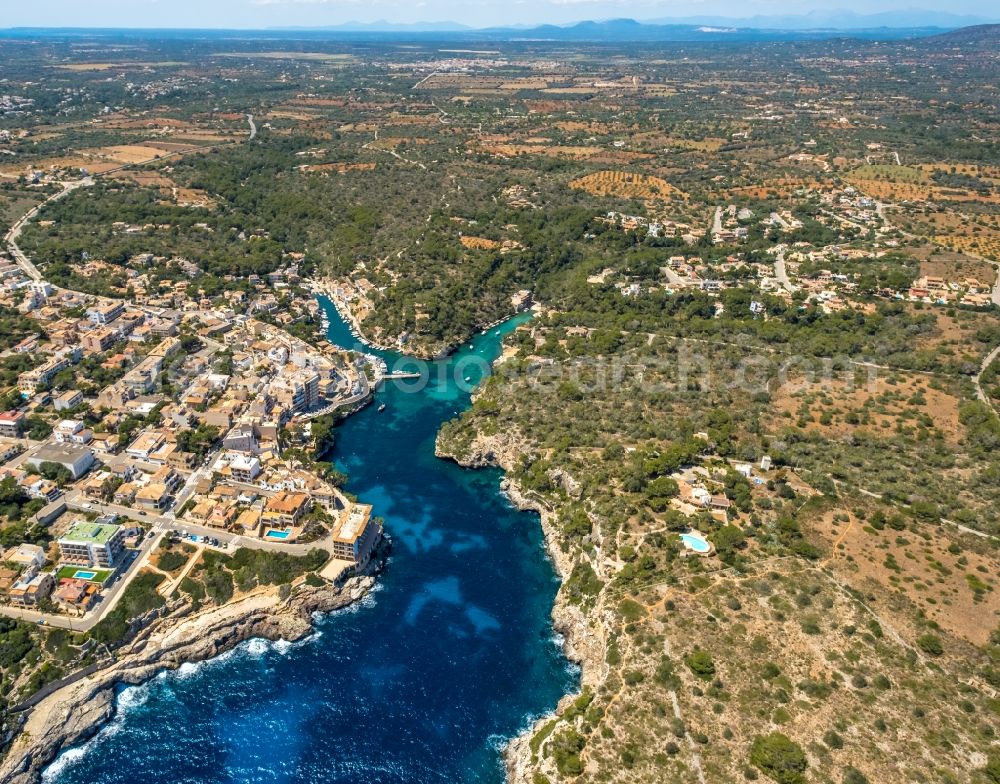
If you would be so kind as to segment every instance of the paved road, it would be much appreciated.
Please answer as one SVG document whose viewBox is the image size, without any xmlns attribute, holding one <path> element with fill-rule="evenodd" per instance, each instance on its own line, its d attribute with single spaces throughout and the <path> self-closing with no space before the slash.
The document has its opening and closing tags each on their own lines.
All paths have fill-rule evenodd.
<svg viewBox="0 0 1000 784">
<path fill-rule="evenodd" d="M 714 236 L 722 231 L 722 219 L 723 209 L 721 206 L 717 206 L 714 215 L 710 234 Z"/>
<path fill-rule="evenodd" d="M 785 262 L 785 252 L 782 250 L 775 255 L 774 268 L 775 276 L 779 282 L 787 291 L 792 292 L 796 290 L 788 277 Z"/>
<path fill-rule="evenodd" d="M 362 402 L 372 396 L 372 391 L 366 376 L 363 372 L 359 372 L 358 377 L 361 388 L 358 393 L 338 401 L 318 410 L 299 415 L 299 419 L 303 421 L 308 421 L 317 417 L 334 412 L 342 408 L 348 408 Z"/>
<path fill-rule="evenodd" d="M 873 228 L 873 226 L 847 217 L 826 209 L 821 208 L 819 211 L 826 215 L 844 223 L 857 227 L 863 230 L 867 231 Z"/>
<path fill-rule="evenodd" d="M 257 128 L 252 114 L 247 114 L 247 120 L 250 127 L 249 140 L 253 140 L 257 134 Z"/>
<path fill-rule="evenodd" d="M 89 177 L 77 181 L 61 182 L 62 190 L 50 196 L 32 209 L 15 222 L 5 236 L 4 241 L 11 255 L 27 276 L 36 281 L 42 280 L 42 275 L 27 256 L 21 250 L 17 244 L 17 240 L 25 226 L 36 216 L 43 207 L 63 197 L 80 187 L 89 186 L 95 182 Z"/>
<path fill-rule="evenodd" d="M 201 479 L 207 479 L 211 476 L 212 468 L 223 450 L 220 446 L 208 453 L 205 463 L 190 474 L 185 484 L 176 496 L 173 508 L 165 516 L 173 520 L 177 511 L 181 509 L 194 492 L 197 484 Z"/>
<path fill-rule="evenodd" d="M 669 284 L 681 286 L 685 285 L 685 280 L 675 272 L 668 267 L 664 267 L 664 272 Z"/>
<path fill-rule="evenodd" d="M 113 513 L 141 524 L 151 525 L 155 528 L 165 530 L 176 530 L 189 534 L 218 539 L 222 545 L 216 549 L 223 551 L 240 547 L 284 552 L 296 555 L 303 555 L 316 548 L 331 550 L 331 543 L 326 539 L 304 544 L 288 543 L 233 534 L 214 528 L 176 519 L 171 512 L 160 514 L 110 503 L 95 503 L 84 498 L 80 492 L 67 494 L 64 499 L 69 507 L 73 509 L 103 514 Z M 251 488 L 257 492 L 261 492 L 259 488 Z"/>
</svg>

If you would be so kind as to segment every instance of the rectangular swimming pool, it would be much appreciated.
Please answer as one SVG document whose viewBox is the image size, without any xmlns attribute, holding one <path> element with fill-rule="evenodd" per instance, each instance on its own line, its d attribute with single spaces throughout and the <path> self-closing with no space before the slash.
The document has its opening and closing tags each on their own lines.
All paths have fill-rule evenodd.
<svg viewBox="0 0 1000 784">
<path fill-rule="evenodd" d="M 76 570 L 74 573 L 73 578 L 76 579 L 88 581 L 94 579 L 97 574 L 95 571 L 81 570 Z"/>
<path fill-rule="evenodd" d="M 265 537 L 267 538 L 278 539 L 282 540 L 287 539 L 290 535 L 290 531 L 283 531 L 271 530 L 266 533 Z"/>
</svg>

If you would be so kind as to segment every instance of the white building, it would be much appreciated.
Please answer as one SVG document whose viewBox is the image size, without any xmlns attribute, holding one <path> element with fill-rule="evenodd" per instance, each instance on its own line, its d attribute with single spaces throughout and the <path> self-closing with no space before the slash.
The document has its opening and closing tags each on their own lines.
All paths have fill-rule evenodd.
<svg viewBox="0 0 1000 784">
<path fill-rule="evenodd" d="M 26 462 L 33 466 L 36 470 L 44 463 L 54 463 L 68 469 L 73 479 L 77 479 L 84 475 L 94 464 L 95 460 L 92 450 L 81 445 L 66 443 L 55 445 L 44 445 L 37 450 L 34 455 L 28 457 Z"/>
<path fill-rule="evenodd" d="M 78 420 L 62 420 L 53 431 L 57 442 L 62 443 L 70 443 L 84 445 L 89 443 L 93 439 L 93 434 L 91 430 L 85 428 L 83 422 Z"/>
<path fill-rule="evenodd" d="M 230 470 L 233 480 L 243 483 L 251 483 L 260 475 L 262 468 L 259 458 L 240 454 L 236 456 L 229 465 Z"/>
</svg>

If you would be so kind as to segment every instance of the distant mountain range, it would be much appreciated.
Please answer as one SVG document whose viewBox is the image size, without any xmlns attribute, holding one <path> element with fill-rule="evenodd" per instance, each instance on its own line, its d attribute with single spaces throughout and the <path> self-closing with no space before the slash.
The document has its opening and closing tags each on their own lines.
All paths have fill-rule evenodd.
<svg viewBox="0 0 1000 784">
<path fill-rule="evenodd" d="M 440 33 L 454 35 L 530 38 L 564 40 L 690 40 L 823 37 L 840 32 L 853 34 L 878 33 L 891 36 L 925 34 L 1000 21 L 1000 15 L 994 19 L 918 9 L 876 13 L 867 15 L 845 10 L 814 11 L 796 15 L 760 15 L 742 18 L 718 16 L 673 17 L 638 21 L 630 18 L 588 21 L 564 25 L 549 24 L 534 26 L 520 25 L 486 28 L 475 28 L 452 22 L 393 23 L 384 20 L 372 22 L 354 22 L 322 27 L 280 28 L 302 32 L 418 34 Z"/>
<path fill-rule="evenodd" d="M 580 22 L 567 25 L 513 26 L 486 28 L 472 28 L 453 22 L 392 23 L 387 21 L 355 22 L 323 27 L 287 27 L 262 30 L 206 30 L 176 29 L 162 30 L 71 28 L 12 28 L 0 31 L 0 36 L 11 37 L 119 35 L 142 36 L 153 32 L 165 37 L 180 38 L 194 34 L 212 36 L 251 33 L 256 37 L 278 40 L 291 37 L 306 39 L 339 38 L 353 40 L 395 40 L 411 38 L 426 41 L 544 41 L 625 43 L 794 41 L 827 39 L 841 37 L 880 40 L 932 37 L 936 39 L 984 43 L 1000 42 L 1000 18 L 988 19 L 937 11 L 915 10 L 885 12 L 868 15 L 833 10 L 811 12 L 806 14 L 741 18 L 702 16 L 639 21 L 628 18 Z"/>
<path fill-rule="evenodd" d="M 994 44 L 1000 48 L 1000 24 L 985 24 L 961 28 L 936 35 L 934 39 L 938 41 L 960 43 Z"/>
<path fill-rule="evenodd" d="M 911 9 L 870 14 L 861 14 L 845 10 L 812 11 L 806 14 L 757 16 L 737 19 L 726 17 L 699 16 L 688 18 L 669 18 L 650 20 L 646 24 L 679 24 L 718 25 L 744 28 L 782 30 L 844 30 L 884 28 L 919 28 L 936 27 L 949 29 L 1000 21 L 1000 15 L 993 19 L 969 15 L 960 15 L 946 12 L 917 9 Z"/>
</svg>

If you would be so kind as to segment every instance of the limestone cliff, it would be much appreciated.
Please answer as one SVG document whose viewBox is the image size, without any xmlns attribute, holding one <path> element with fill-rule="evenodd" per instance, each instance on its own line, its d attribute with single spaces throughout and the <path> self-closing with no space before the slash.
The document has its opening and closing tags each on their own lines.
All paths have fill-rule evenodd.
<svg viewBox="0 0 1000 784">
<path fill-rule="evenodd" d="M 341 588 L 300 586 L 285 600 L 275 587 L 259 589 L 240 599 L 202 612 L 192 613 L 186 607 L 168 615 L 121 652 L 112 664 L 81 680 L 59 689 L 34 707 L 0 766 L 0 782 L 7 784 L 36 784 L 41 772 L 62 749 L 80 743 L 93 735 L 114 713 L 114 689 L 117 684 L 134 685 L 148 680 L 161 670 L 178 668 L 184 663 L 210 659 L 251 638 L 294 641 L 307 635 L 312 629 L 312 613 L 335 610 L 358 600 L 373 584 L 372 577 L 355 577 Z"/>
</svg>

